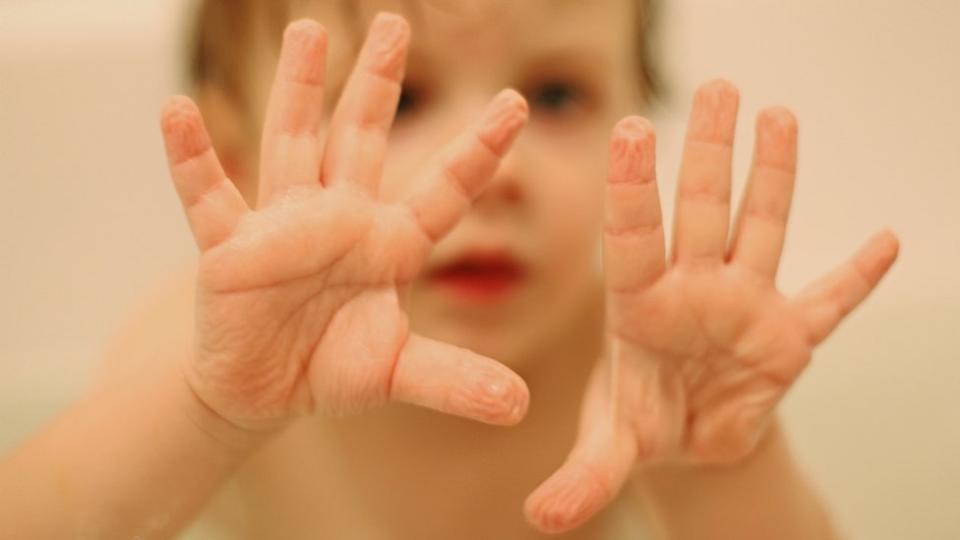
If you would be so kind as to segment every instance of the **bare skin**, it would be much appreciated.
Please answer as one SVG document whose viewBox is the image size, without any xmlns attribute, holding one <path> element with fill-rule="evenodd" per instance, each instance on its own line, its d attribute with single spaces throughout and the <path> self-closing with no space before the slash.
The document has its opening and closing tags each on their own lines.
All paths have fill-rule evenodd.
<svg viewBox="0 0 960 540">
<path fill-rule="evenodd" d="M 102 387 L 0 465 L 3 484 L 20 486 L 15 498 L 3 499 L 4 521 L 21 537 L 153 537 L 171 535 L 190 520 L 243 461 L 297 417 L 319 410 L 342 414 L 398 400 L 495 424 L 515 424 L 527 412 L 528 394 L 524 380 L 496 361 L 410 333 L 398 300 L 399 291 L 415 274 L 432 242 L 449 231 L 490 176 L 527 116 L 526 102 L 515 91 L 502 91 L 475 124 L 426 167 L 424 189 L 398 205 L 377 200 L 378 169 L 399 94 L 409 30 L 405 19 L 384 13 L 374 21 L 347 91 L 322 147 L 319 140 L 326 34 L 315 21 L 299 21 L 288 28 L 264 132 L 260 204 L 252 211 L 220 166 L 196 106 L 187 98 L 173 98 L 163 112 L 162 125 L 173 179 L 201 254 L 197 278 L 193 347 L 176 361 L 152 364 L 135 383 Z M 43 518 L 40 512 L 63 504 L 68 508 L 56 522 Z M 84 444 L 92 432 L 104 435 L 97 448 Z M 120 412 L 131 429 L 114 426 Z M 64 456 L 61 448 L 76 448 L 74 456 Z"/>
<path fill-rule="evenodd" d="M 3 476 L 46 471 L 55 461 L 87 526 L 119 536 L 141 530 L 163 508 L 164 520 L 149 533 L 169 535 L 195 515 L 221 483 L 232 477 L 246 486 L 254 510 L 236 533 L 314 537 L 318 534 L 372 538 L 541 537 L 543 533 L 566 533 L 568 538 L 598 538 L 612 520 L 608 505 L 616 498 L 642 512 L 621 488 L 628 482 L 642 492 L 665 536 L 681 538 L 736 537 L 787 531 L 799 538 L 832 538 L 823 507 L 796 471 L 774 418 L 775 406 L 809 362 L 812 350 L 874 287 L 896 258 L 897 242 L 889 232 L 877 236 L 846 264 L 789 301 L 773 287 L 794 181 L 797 123 L 786 109 L 766 109 L 758 119 L 756 157 L 743 209 L 728 243 L 730 150 L 738 97 L 731 84 L 717 80 L 701 87 L 694 104 L 681 173 L 673 254 L 666 258 L 653 163 L 654 131 L 648 121 L 631 115 L 619 122 L 611 137 L 604 240 L 606 294 L 588 289 L 551 342 L 530 354 L 554 361 L 550 369 L 530 370 L 525 380 L 490 358 L 410 332 L 400 301 L 436 241 L 450 231 L 495 172 L 529 113 L 524 100 L 511 90 L 498 95 L 473 127 L 427 164 L 420 190 L 397 202 L 380 199 L 379 178 L 404 68 L 410 30 L 401 17 L 379 15 L 328 127 L 320 121 L 326 41 L 324 29 L 309 20 L 293 23 L 286 34 L 264 127 L 259 192 L 253 209 L 223 173 L 195 105 L 181 97 L 170 102 L 163 123 L 172 174 L 202 255 L 197 274 L 192 347 L 173 353 L 182 363 L 160 364 L 164 384 L 144 391 L 102 392 L 3 464 Z M 115 410 L 129 411 L 137 436 L 109 445 L 110 453 L 82 453 L 83 469 L 59 462 L 55 449 L 77 445 Z M 29 496 L 0 504 L 23 523 L 23 533 L 67 533 L 18 508 L 62 505 L 63 493 L 28 488 Z M 513 425 L 523 418 L 533 394 L 528 422 L 509 430 L 393 405 L 350 420 L 303 418 L 314 412 L 348 413 L 400 401 L 491 424 Z M 526 524 L 518 504 L 561 460 L 569 444 L 570 456 L 526 501 Z M 597 357 L 580 413 L 579 435 L 574 421 L 579 392 Z M 99 489 L 85 488 L 85 471 L 96 471 Z M 129 471 L 146 471 L 147 484 L 130 481 Z M 747 509 L 763 523 L 732 518 Z M 111 485 L 111 473 L 128 481 Z M 135 407 L 144 398 L 155 407 Z"/>
<path fill-rule="evenodd" d="M 201 252 L 198 275 L 196 350 L 185 370 L 189 382 L 203 401 L 230 422 L 250 430 L 273 429 L 298 414 L 310 414 L 316 409 L 339 414 L 358 411 L 394 399 L 495 423 L 516 423 L 527 409 L 527 390 L 521 379 L 493 360 L 410 333 L 399 303 L 400 290 L 415 277 L 432 242 L 447 233 L 497 165 L 526 116 L 526 103 L 514 92 L 500 93 L 473 131 L 463 136 L 426 168 L 427 188 L 400 205 L 376 201 L 386 137 L 398 100 L 410 30 L 402 18 L 384 15 L 376 19 L 325 140 L 319 139 L 326 38 L 321 26 L 307 20 L 293 24 L 288 30 L 264 129 L 259 207 L 253 212 L 223 173 L 199 121 L 199 111 L 184 98 L 171 102 L 163 116 L 173 177 Z"/>
<path fill-rule="evenodd" d="M 810 361 L 813 350 L 877 284 L 896 258 L 899 243 L 889 231 L 877 234 L 850 261 L 789 300 L 775 289 L 774 281 L 782 249 L 796 170 L 796 121 L 789 111 L 780 107 L 761 111 L 757 123 L 757 143 L 751 176 L 732 241 L 728 244 L 731 157 L 738 98 L 737 90 L 724 80 L 702 85 L 694 101 L 679 179 L 673 253 L 667 263 L 655 175 L 653 125 L 641 118 L 627 118 L 614 130 L 608 186 L 605 243 L 608 323 L 606 353 L 597 366 L 585 398 L 578 441 L 564 465 L 527 500 L 528 517 L 547 531 L 563 531 L 578 526 L 615 495 L 635 467 L 671 463 L 720 466 L 737 464 L 753 453 L 772 421 L 776 405 Z"/>
<path fill-rule="evenodd" d="M 896 240 L 886 232 L 873 240 L 850 262 L 791 301 L 784 298 L 773 287 L 791 199 L 796 163 L 796 120 L 783 108 L 766 109 L 759 116 L 756 160 L 745 202 L 728 249 L 730 160 L 738 96 L 731 84 L 717 80 L 702 87 L 695 102 L 679 190 L 675 249 L 667 266 L 653 164 L 653 128 L 644 118 L 628 117 L 615 129 L 611 147 L 605 240 L 608 328 L 596 334 L 606 336 L 606 351 L 593 376 L 581 417 L 581 433 L 567 462 L 526 501 L 528 520 L 546 533 L 575 530 L 614 499 L 630 475 L 645 465 L 684 466 L 740 466 L 744 478 L 752 467 L 761 481 L 770 482 L 771 463 L 786 484 L 809 491 L 800 474 L 793 470 L 782 434 L 768 430 L 777 403 L 809 361 L 812 349 L 873 288 L 896 256 Z M 396 438 L 387 453 L 367 452 L 338 488 L 348 492 L 370 478 L 366 490 L 394 493 L 379 502 L 361 496 L 345 506 L 369 509 L 382 516 L 389 531 L 405 531 L 412 537 L 441 531 L 448 536 L 476 530 L 490 521 L 437 517 L 426 530 L 418 520 L 405 520 L 415 509 L 450 504 L 459 497 L 438 486 L 434 493 L 423 487 L 404 497 L 410 505 L 397 502 L 405 482 L 390 487 L 387 471 L 416 463 L 435 471 L 439 456 L 423 441 L 426 433 L 444 433 L 446 444 L 464 438 L 457 428 L 419 418 L 416 412 L 393 411 L 343 424 L 310 424 L 299 436 L 290 435 L 287 453 L 299 446 L 327 448 L 327 441 L 366 440 L 375 433 L 406 433 L 409 447 Z M 828 519 L 812 495 L 804 500 L 808 510 L 792 514 L 809 525 L 789 527 L 797 537 L 829 536 Z M 637 475 L 641 491 L 670 475 Z M 518 460 L 511 477 L 522 477 L 533 465 Z M 526 421 L 532 431 L 551 422 L 533 416 Z M 557 364 L 583 367 L 583 350 L 578 358 Z M 572 331 L 569 335 L 589 341 L 589 331 Z M 524 455 L 523 444 L 518 442 L 511 455 Z M 490 471 L 504 473 L 508 465 L 500 463 Z M 261 480 L 258 489 L 270 489 L 271 481 Z M 563 390 L 550 386 L 551 395 L 562 396 Z M 561 423 L 553 422 L 553 433 L 562 433 Z M 273 463 L 286 459 L 279 449 Z M 534 374 L 526 378 L 533 387 L 538 379 Z M 770 523 L 784 516 L 770 512 Z M 522 535 L 521 529 L 509 529 L 511 535 Z M 665 519 L 667 528 L 682 527 Z M 265 457 L 262 470 L 272 470 Z M 326 516 L 327 527 L 337 517 Z M 459 467 L 474 470 L 458 459 Z"/>
</svg>

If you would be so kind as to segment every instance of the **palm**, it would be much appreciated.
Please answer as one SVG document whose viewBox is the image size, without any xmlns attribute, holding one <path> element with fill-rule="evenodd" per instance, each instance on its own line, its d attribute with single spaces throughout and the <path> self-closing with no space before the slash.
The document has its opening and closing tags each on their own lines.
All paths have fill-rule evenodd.
<svg viewBox="0 0 960 540">
<path fill-rule="evenodd" d="M 341 414 L 395 399 L 494 423 L 514 423 L 525 413 L 528 391 L 520 378 L 493 360 L 410 333 L 397 291 L 414 278 L 434 241 L 451 229 L 495 169 L 526 116 L 525 104 L 515 92 L 501 92 L 479 123 L 452 143 L 425 170 L 421 189 L 405 201 L 390 203 L 380 200 L 378 187 L 386 140 L 399 94 L 410 30 L 400 17 L 379 15 L 331 121 L 326 139 L 320 139 L 325 33 L 315 22 L 303 21 L 292 24 L 286 34 L 264 128 L 258 209 L 250 210 L 218 164 L 195 106 L 184 98 L 173 100 L 164 113 L 164 129 L 172 173 L 202 255 L 198 280 L 196 355 L 185 365 L 185 374 L 197 394 L 218 413 L 242 427 L 268 429 L 285 423 L 292 416 L 320 408 Z"/>
<path fill-rule="evenodd" d="M 651 459 L 692 452 L 688 457 L 697 460 L 727 461 L 735 459 L 751 449 L 763 421 L 809 360 L 811 347 L 786 299 L 771 287 L 732 267 L 720 266 L 713 268 L 695 269 L 671 268 L 648 290 L 616 302 L 616 312 L 612 319 L 611 337 L 617 344 L 620 383 L 633 388 L 621 387 L 619 392 L 638 396 L 655 394 L 660 401 L 657 415 L 637 425 L 639 442 L 649 444 L 643 451 Z M 659 368 L 660 379 L 651 382 L 628 359 L 655 363 Z M 662 430 L 664 423 L 680 420 L 685 422 L 681 429 L 674 429 L 672 440 L 646 431 Z M 628 397 L 621 397 L 625 405 L 632 406 Z"/>
<path fill-rule="evenodd" d="M 289 196 L 259 213 L 250 214 L 219 249 L 208 250 L 201 259 L 199 280 L 204 284 L 200 313 L 216 314 L 216 321 L 202 320 L 208 330 L 201 334 L 200 348 L 226 358 L 234 365 L 248 365 L 249 372 L 235 371 L 241 382 L 228 383 L 244 395 L 256 397 L 255 409 L 268 417 L 284 417 L 290 411 L 309 412 L 317 402 L 328 409 L 341 412 L 376 403 L 375 388 L 386 388 L 393 364 L 408 336 L 405 315 L 399 308 L 397 288 L 412 279 L 431 245 L 410 214 L 397 205 L 385 204 L 332 187 L 307 189 Z M 371 389 L 336 396 L 333 382 L 356 379 L 365 371 Z M 256 387 L 286 371 L 291 371 L 268 392 Z M 349 334 L 337 327 L 337 321 L 364 322 Z M 350 363 L 338 362 L 339 357 L 355 359 Z"/>
<path fill-rule="evenodd" d="M 612 141 L 604 242 L 607 294 L 607 348 L 588 385 L 581 414 L 579 438 L 565 464 L 527 499 L 527 516 L 543 530 L 558 532 L 578 526 L 611 500 L 636 464 L 664 460 L 728 465 L 752 452 L 777 404 L 808 363 L 813 349 L 871 291 L 896 257 L 897 241 L 890 233 L 878 235 L 850 261 L 790 300 L 781 295 L 774 286 L 791 201 L 796 167 L 796 123 L 791 113 L 779 107 L 759 113 L 753 166 L 732 239 L 727 238 L 730 221 L 730 169 L 738 96 L 731 84 L 716 80 L 698 90 L 691 116 L 680 173 L 672 253 L 667 257 L 654 165 L 655 140 L 652 126 L 644 118 L 627 118 L 616 127 Z"/>
</svg>

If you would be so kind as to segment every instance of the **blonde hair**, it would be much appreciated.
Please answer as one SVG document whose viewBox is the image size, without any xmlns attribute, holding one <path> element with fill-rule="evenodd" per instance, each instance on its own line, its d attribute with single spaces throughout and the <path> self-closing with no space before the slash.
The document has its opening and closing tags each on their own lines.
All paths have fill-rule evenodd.
<svg viewBox="0 0 960 540">
<path fill-rule="evenodd" d="M 247 82 L 249 57 L 242 52 L 251 50 L 260 33 L 279 48 L 285 26 L 291 19 L 297 4 L 309 0 L 199 0 L 188 44 L 188 83 L 194 89 L 206 86 L 217 88 L 241 110 L 248 112 L 254 107 Z M 658 0 L 637 0 L 636 66 L 641 89 L 647 98 L 660 97 L 663 89 L 657 73 L 652 43 L 658 11 Z M 356 0 L 327 0 L 337 3 L 356 21 Z M 418 0 L 406 0 L 412 5 Z"/>
</svg>

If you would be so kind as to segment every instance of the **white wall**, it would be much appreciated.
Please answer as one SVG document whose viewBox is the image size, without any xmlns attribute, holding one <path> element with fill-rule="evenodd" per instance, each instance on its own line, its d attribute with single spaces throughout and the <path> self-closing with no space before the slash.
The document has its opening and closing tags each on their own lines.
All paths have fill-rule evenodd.
<svg viewBox="0 0 960 540">
<path fill-rule="evenodd" d="M 675 89 L 673 110 L 659 117 L 662 179 L 674 179 L 684 117 L 696 81 L 723 75 L 742 88 L 742 109 L 736 170 L 742 178 L 749 160 L 754 112 L 764 105 L 787 104 L 798 113 L 801 129 L 800 176 L 780 285 L 789 292 L 843 259 L 873 231 L 888 225 L 901 235 L 902 257 L 878 292 L 821 349 L 782 409 L 800 460 L 822 488 L 851 539 L 960 538 L 960 420 L 960 285 L 960 105 L 960 1 L 827 0 L 779 1 L 667 0 L 663 48 Z M 0 450 L 10 447 L 68 404 L 83 388 L 105 341 L 150 285 L 193 257 L 193 247 L 166 176 L 156 117 L 162 99 L 176 90 L 176 49 L 182 1 L 62 0 L 0 0 L 0 319 Z M 672 204 L 672 185 L 663 186 L 666 208 Z"/>
<path fill-rule="evenodd" d="M 69 402 L 81 390 L 102 346 L 141 294 L 171 267 L 192 257 L 192 247 L 166 173 L 158 123 L 158 107 L 175 86 L 175 8 L 166 2 L 19 0 L 0 2 L 0 199 L 0 382 L 0 441 L 4 448 Z"/>
<path fill-rule="evenodd" d="M 693 81 L 718 74 L 738 82 L 743 94 L 737 169 L 746 171 L 753 114 L 761 106 L 783 102 L 796 110 L 800 125 L 800 174 L 781 281 L 784 290 L 795 291 L 809 278 L 843 258 L 875 229 L 890 225 L 902 239 L 901 258 L 879 290 L 822 348 L 785 405 L 785 416 L 801 460 L 833 502 L 842 523 L 853 538 L 960 538 L 960 418 L 960 211 L 960 3 L 953 0 L 892 1 L 808 0 L 791 2 L 686 0 L 673 2 L 664 51 L 678 69 L 684 105 Z"/>
</svg>

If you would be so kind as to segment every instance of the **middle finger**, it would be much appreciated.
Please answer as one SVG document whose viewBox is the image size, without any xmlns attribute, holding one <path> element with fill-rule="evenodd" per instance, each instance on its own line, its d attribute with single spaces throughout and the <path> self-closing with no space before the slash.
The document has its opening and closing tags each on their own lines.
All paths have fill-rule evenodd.
<svg viewBox="0 0 960 540">
<path fill-rule="evenodd" d="M 410 36 L 410 28 L 405 19 L 396 14 L 380 13 L 375 17 L 353 71 L 345 87 L 332 119 L 327 140 L 322 172 L 323 183 L 329 186 L 345 183 L 352 184 L 368 194 L 375 196 L 377 192 L 389 130 L 394 118 L 400 94 Z"/>
<path fill-rule="evenodd" d="M 715 80 L 700 87 L 696 94 L 690 118 L 680 172 L 676 206 L 673 260 L 681 262 L 721 261 L 725 251 L 729 219 L 732 149 L 739 98 L 737 89 L 727 81 Z"/>
</svg>

